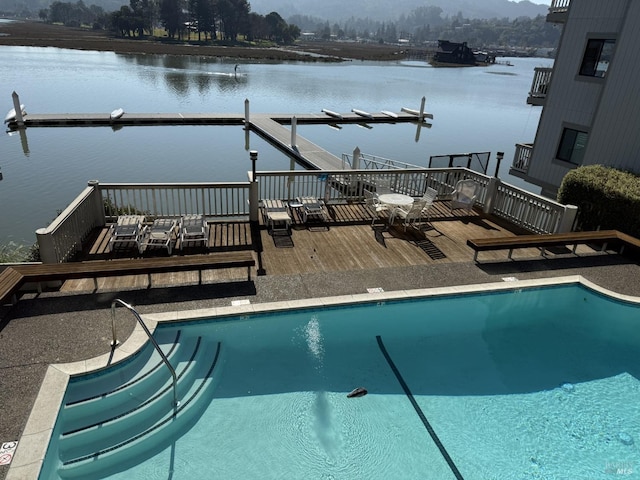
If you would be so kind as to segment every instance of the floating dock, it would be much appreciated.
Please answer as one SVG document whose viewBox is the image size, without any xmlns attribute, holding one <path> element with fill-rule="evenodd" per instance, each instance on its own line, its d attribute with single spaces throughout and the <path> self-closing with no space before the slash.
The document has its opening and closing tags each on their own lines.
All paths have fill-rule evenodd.
<svg viewBox="0 0 640 480">
<path fill-rule="evenodd" d="M 395 113 L 387 111 L 376 113 L 369 113 L 354 109 L 349 113 L 339 113 L 323 110 L 317 114 L 292 115 L 288 114 L 250 114 L 248 122 L 244 114 L 194 113 L 125 113 L 114 119 L 110 113 L 96 113 L 34 114 L 30 113 L 23 118 L 24 128 L 45 127 L 76 127 L 107 126 L 117 129 L 127 126 L 147 126 L 164 125 L 168 126 L 187 125 L 209 125 L 213 126 L 228 125 L 244 125 L 264 138 L 270 143 L 308 168 L 320 170 L 344 168 L 342 159 L 330 153 L 299 135 L 292 135 L 292 129 L 288 129 L 284 125 L 301 124 L 349 124 L 402 123 L 419 122 L 415 114 L 404 112 Z M 8 124 L 10 128 L 15 129 L 15 125 Z"/>
</svg>

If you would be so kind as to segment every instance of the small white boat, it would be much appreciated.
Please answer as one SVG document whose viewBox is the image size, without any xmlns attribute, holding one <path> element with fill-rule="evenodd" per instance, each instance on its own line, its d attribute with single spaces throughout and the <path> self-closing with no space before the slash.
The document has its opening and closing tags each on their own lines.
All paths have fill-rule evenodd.
<svg viewBox="0 0 640 480">
<path fill-rule="evenodd" d="M 110 117 L 111 120 L 119 119 L 125 113 L 123 109 L 121 108 L 119 108 L 111 112 Z"/>
<path fill-rule="evenodd" d="M 16 113 L 15 108 L 14 108 L 9 111 L 5 117 L 4 123 L 8 123 L 12 122 L 16 120 Z M 24 104 L 21 104 L 20 107 L 22 116 L 26 116 L 26 112 L 24 108 Z"/>
</svg>

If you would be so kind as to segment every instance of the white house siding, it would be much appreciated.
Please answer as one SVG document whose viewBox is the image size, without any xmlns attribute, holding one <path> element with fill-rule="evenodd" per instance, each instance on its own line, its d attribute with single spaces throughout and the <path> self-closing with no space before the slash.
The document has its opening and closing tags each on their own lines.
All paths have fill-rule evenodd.
<svg viewBox="0 0 640 480">
<path fill-rule="evenodd" d="M 615 52 L 607 73 L 605 86 L 589 140 L 589 144 L 584 160 L 584 164 L 607 164 L 615 167 L 640 173 L 640 26 L 640 2 L 636 0 L 630 2 L 624 25 L 618 37 Z"/>
<path fill-rule="evenodd" d="M 595 34 L 617 34 L 617 45 L 620 40 L 619 32 L 623 23 L 629 0 L 571 0 L 567 23 L 560 28 L 564 28 L 558 53 L 554 66 L 551 83 L 536 135 L 533 154 L 529 167 L 529 175 L 538 184 L 551 190 L 559 185 L 565 175 L 573 166 L 554 160 L 564 126 L 583 127 L 590 132 L 587 153 L 593 142 L 591 136 L 595 131 L 595 117 L 601 104 L 600 100 L 606 82 L 600 79 L 580 77 L 578 75 L 587 41 L 589 37 Z M 612 75 L 609 69 L 606 81 L 610 81 Z M 617 60 L 617 50 L 613 58 Z"/>
</svg>

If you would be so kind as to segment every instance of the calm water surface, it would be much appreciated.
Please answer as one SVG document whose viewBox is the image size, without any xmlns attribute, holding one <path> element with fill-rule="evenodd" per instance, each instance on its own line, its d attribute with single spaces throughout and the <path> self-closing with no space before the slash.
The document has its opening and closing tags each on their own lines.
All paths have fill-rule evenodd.
<svg viewBox="0 0 640 480">
<path fill-rule="evenodd" d="M 300 114 L 320 112 L 323 108 L 344 113 L 354 108 L 372 112 L 383 110 L 399 111 L 403 106 L 418 109 L 423 95 L 427 100 L 427 111 L 434 114 L 432 129 L 422 128 L 417 139 L 416 125 L 377 125 L 370 129 L 351 124 L 337 131 L 326 126 L 298 126 L 298 133 L 335 154 L 351 153 L 357 145 L 363 152 L 426 166 L 429 156 L 474 151 L 506 152 L 500 175 L 505 181 L 536 191 L 534 187 L 506 175 L 517 142 L 533 142 L 541 109 L 525 105 L 535 66 L 550 66 L 551 59 L 509 59 L 514 66 L 495 65 L 487 68 L 435 69 L 422 62 L 346 62 L 342 64 L 272 63 L 241 63 L 234 75 L 236 61 L 210 58 L 143 55 L 122 55 L 106 52 L 87 52 L 50 48 L 0 47 L 0 112 L 12 108 L 11 92 L 16 91 L 30 113 L 107 113 L 120 106 L 130 113 L 178 112 L 243 113 L 245 98 L 250 100 L 251 112 Z M 259 150 L 259 170 L 291 169 L 290 160 L 259 137 L 250 134 L 248 146 L 242 127 L 189 126 L 185 127 L 128 127 L 115 131 L 108 127 L 30 128 L 22 138 L 18 133 L 0 135 L 0 213 L 0 242 L 34 243 L 36 229 L 47 225 L 92 179 L 108 182 L 243 181 L 250 166 L 247 148 Z"/>
</svg>

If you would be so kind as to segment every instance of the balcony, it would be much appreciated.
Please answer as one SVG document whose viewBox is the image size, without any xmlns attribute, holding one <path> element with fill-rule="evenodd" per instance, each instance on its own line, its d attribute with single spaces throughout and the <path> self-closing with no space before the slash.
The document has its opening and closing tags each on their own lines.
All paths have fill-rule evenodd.
<svg viewBox="0 0 640 480">
<path fill-rule="evenodd" d="M 516 174 L 528 174 L 529 165 L 533 148 L 533 144 L 516 144 L 516 149 L 514 157 L 514 160 L 510 169 L 510 173 L 514 173 L 518 176 L 522 176 Z"/>
<path fill-rule="evenodd" d="M 549 67 L 536 67 L 534 71 L 534 77 L 530 91 L 527 100 L 527 104 L 535 106 L 542 106 L 545 104 L 548 88 L 550 84 L 553 68 Z"/>
<path fill-rule="evenodd" d="M 547 22 L 554 23 L 566 23 L 568 15 L 568 11 L 570 6 L 571 0 L 552 0 L 547 17 Z"/>
</svg>

